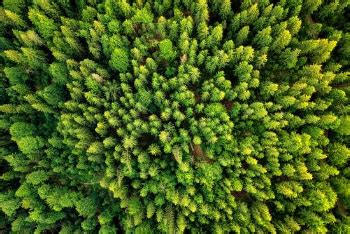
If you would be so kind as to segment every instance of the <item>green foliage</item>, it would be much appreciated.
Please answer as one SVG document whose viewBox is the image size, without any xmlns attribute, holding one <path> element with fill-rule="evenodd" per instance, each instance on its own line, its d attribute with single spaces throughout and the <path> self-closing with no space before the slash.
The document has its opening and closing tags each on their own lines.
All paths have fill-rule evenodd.
<svg viewBox="0 0 350 234">
<path fill-rule="evenodd" d="M 126 72 L 128 69 L 129 61 L 128 54 L 124 49 L 116 48 L 115 50 L 114 48 L 113 54 L 112 52 L 110 63 L 111 67 L 120 72 Z"/>
<path fill-rule="evenodd" d="M 260 1 L 201 0 L 197 1 L 145 0 L 130 1 L 120 0 L 56 0 L 2 0 L 0 10 L 0 213 L 0 233 L 268 233 L 349 233 L 350 227 L 350 119 L 349 115 L 350 41 L 349 1 L 298 0 Z"/>
<path fill-rule="evenodd" d="M 17 143 L 20 150 L 25 154 L 39 153 L 42 148 L 44 147 L 45 141 L 41 137 L 37 137 L 27 136 L 18 140 Z"/>
<path fill-rule="evenodd" d="M 34 134 L 35 130 L 36 130 L 35 125 L 29 123 L 21 122 L 17 121 L 19 122 L 16 122 L 9 128 L 11 136 L 14 141 L 18 140 L 26 136 L 30 136 Z"/>
<path fill-rule="evenodd" d="M 90 198 L 84 198 L 76 202 L 76 208 L 80 215 L 87 217 L 89 217 L 95 214 L 96 208 L 96 206 L 95 201 Z"/>
<path fill-rule="evenodd" d="M 176 52 L 174 50 L 173 45 L 171 41 L 172 40 L 166 39 L 159 43 L 160 55 L 160 56 L 166 60 L 171 61 L 176 57 Z"/>
<path fill-rule="evenodd" d="M 0 207 L 3 212 L 9 217 L 13 217 L 16 212 L 16 211 L 20 206 L 20 199 L 16 198 L 15 197 L 13 193 L 9 192 L 10 193 L 4 193 L 0 194 Z"/>
<path fill-rule="evenodd" d="M 40 171 L 36 171 L 31 173 L 26 176 L 27 183 L 28 182 L 32 184 L 35 185 L 41 184 L 39 183 L 46 181 L 48 178 L 48 173 L 42 170 Z"/>
<path fill-rule="evenodd" d="M 350 134 L 350 116 L 348 115 L 344 116 L 341 116 L 340 119 L 340 123 L 337 129 L 337 132 L 342 135 L 347 136 L 349 136 Z"/>
<path fill-rule="evenodd" d="M 54 21 L 53 19 L 49 18 L 44 14 L 40 11 L 36 9 L 30 9 L 28 13 L 28 16 L 32 23 L 34 24 L 38 31 L 40 35 L 44 37 L 45 39 L 52 38 L 54 34 L 54 31 L 57 30 L 58 26 L 57 25 Z"/>
</svg>

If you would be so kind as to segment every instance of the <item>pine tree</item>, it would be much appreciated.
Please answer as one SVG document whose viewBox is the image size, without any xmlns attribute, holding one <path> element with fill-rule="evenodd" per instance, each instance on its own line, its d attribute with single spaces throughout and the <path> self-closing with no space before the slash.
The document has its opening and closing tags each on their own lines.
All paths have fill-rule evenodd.
<svg viewBox="0 0 350 234">
<path fill-rule="evenodd" d="M 127 52 L 124 49 L 116 48 L 113 52 L 111 56 L 110 65 L 116 70 L 120 72 L 126 72 L 128 68 L 129 65 L 128 56 Z"/>
<path fill-rule="evenodd" d="M 173 61 L 176 55 L 176 51 L 175 53 L 172 42 L 168 39 L 164 40 L 159 43 L 160 55 L 162 58 L 170 62 Z"/>
</svg>

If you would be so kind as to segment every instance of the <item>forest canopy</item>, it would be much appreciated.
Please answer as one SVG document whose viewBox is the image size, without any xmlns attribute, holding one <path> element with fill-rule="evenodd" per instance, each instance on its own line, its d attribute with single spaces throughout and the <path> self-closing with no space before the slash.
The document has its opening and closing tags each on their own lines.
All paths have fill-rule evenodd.
<svg viewBox="0 0 350 234">
<path fill-rule="evenodd" d="M 115 0 L 3 0 L 0 7 L 0 233 L 7 233 L 206 233 L 350 233 L 350 108 L 349 104 L 350 82 L 350 0 L 342 0 Z"/>
</svg>

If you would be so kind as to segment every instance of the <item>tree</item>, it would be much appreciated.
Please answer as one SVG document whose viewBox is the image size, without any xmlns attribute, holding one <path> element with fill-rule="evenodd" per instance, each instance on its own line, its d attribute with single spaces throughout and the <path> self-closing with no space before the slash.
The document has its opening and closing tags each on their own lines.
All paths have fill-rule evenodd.
<svg viewBox="0 0 350 234">
<path fill-rule="evenodd" d="M 274 51 L 278 51 L 283 49 L 290 43 L 291 39 L 291 35 L 289 31 L 288 30 L 284 30 L 281 34 L 279 34 L 275 40 L 271 45 L 271 49 Z"/>
<path fill-rule="evenodd" d="M 136 12 L 134 16 L 133 16 L 131 20 L 136 23 L 141 23 L 148 24 L 153 22 L 153 15 L 145 8 L 144 8 L 140 10 L 136 10 Z"/>
<path fill-rule="evenodd" d="M 25 154 L 37 154 L 42 150 L 44 146 L 44 142 L 45 142 L 43 138 L 37 136 L 35 137 L 30 136 L 27 136 L 20 138 L 17 142 L 19 149 Z"/>
<path fill-rule="evenodd" d="M 109 62 L 113 69 L 114 69 L 120 72 L 126 72 L 128 68 L 129 64 L 129 58 L 128 53 L 123 49 L 117 48 L 115 49 L 114 49 L 113 53 L 112 53 L 110 62 Z"/>
<path fill-rule="evenodd" d="M 49 18 L 41 12 L 38 10 L 34 9 L 30 9 L 28 13 L 28 16 L 29 18 L 38 30 L 42 37 L 46 39 L 52 38 L 53 34 L 54 36 L 54 30 L 55 32 L 58 28 L 58 27 L 53 20 Z"/>
<path fill-rule="evenodd" d="M 174 60 L 176 56 L 176 51 L 174 51 L 173 45 L 171 41 L 172 40 L 166 39 L 159 43 L 160 55 L 162 58 L 170 62 Z"/>
<path fill-rule="evenodd" d="M 249 26 L 246 26 L 242 28 L 238 33 L 236 39 L 236 41 L 235 41 L 237 45 L 241 45 L 245 42 L 248 37 L 249 33 Z"/>
</svg>

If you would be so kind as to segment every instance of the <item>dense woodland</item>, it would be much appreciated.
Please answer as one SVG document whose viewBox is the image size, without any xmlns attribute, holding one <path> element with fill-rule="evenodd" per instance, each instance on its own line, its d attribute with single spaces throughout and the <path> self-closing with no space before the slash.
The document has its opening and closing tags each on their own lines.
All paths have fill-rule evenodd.
<svg viewBox="0 0 350 234">
<path fill-rule="evenodd" d="M 0 11 L 0 233 L 7 233 L 194 233 L 350 233 L 350 108 L 349 104 L 350 80 L 350 0 L 64 0 L 2 0 Z"/>
</svg>

